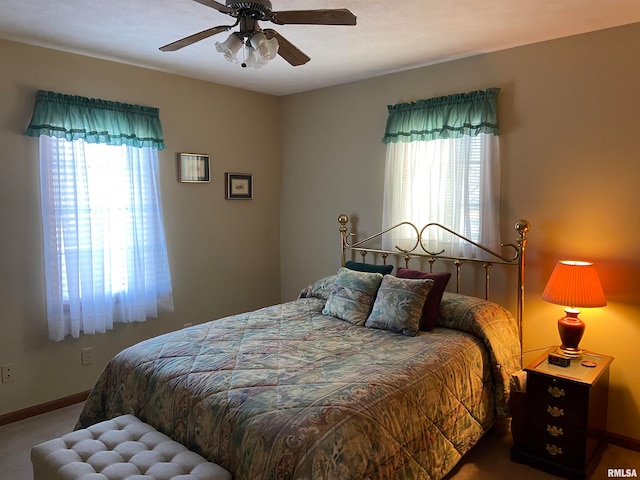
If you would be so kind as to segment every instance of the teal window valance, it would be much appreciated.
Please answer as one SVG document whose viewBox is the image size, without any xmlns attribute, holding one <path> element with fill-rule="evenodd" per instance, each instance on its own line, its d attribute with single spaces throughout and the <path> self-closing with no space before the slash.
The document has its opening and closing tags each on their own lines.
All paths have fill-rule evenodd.
<svg viewBox="0 0 640 480">
<path fill-rule="evenodd" d="M 30 136 L 38 137 L 42 135 L 66 139 L 70 141 L 82 139 L 88 143 L 100 143 L 110 145 L 125 145 L 135 147 L 149 147 L 163 151 L 165 147 L 158 108 L 135 105 L 39 90 L 37 94 L 36 101 L 31 121 L 24 134 Z"/>
<path fill-rule="evenodd" d="M 497 104 L 500 88 L 490 88 L 485 91 L 477 91 L 387 106 L 389 113 L 383 143 L 396 143 L 434 140 L 438 139 L 459 138 L 466 135 L 471 136 L 476 136 L 482 133 L 498 135 L 497 112 Z"/>
</svg>

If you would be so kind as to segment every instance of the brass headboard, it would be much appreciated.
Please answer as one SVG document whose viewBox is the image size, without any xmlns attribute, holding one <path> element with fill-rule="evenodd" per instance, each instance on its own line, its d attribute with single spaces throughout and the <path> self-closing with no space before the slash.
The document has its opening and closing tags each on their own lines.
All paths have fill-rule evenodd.
<svg viewBox="0 0 640 480">
<path fill-rule="evenodd" d="M 530 228 L 529 222 L 525 220 L 518 220 L 514 227 L 518 235 L 514 243 L 503 243 L 501 247 L 511 249 L 511 255 L 503 255 L 473 241 L 442 225 L 435 223 L 430 223 L 419 229 L 413 224 L 409 222 L 403 222 L 362 240 L 352 242 L 357 237 L 355 233 L 348 232 L 347 224 L 349 220 L 348 215 L 342 214 L 338 217 L 342 254 L 341 258 L 343 267 L 347 260 L 347 251 L 360 253 L 363 263 L 369 253 L 379 256 L 385 265 L 389 256 L 402 259 L 408 269 L 410 259 L 419 258 L 426 260 L 429 264 L 430 271 L 433 271 L 433 266 L 436 261 L 449 261 L 455 264 L 456 292 L 460 292 L 461 269 L 464 263 L 481 264 L 485 274 L 485 299 L 489 299 L 491 269 L 493 265 L 503 265 L 517 267 L 518 281 L 516 317 L 521 351 L 522 355 L 522 344 L 524 297 L 525 251 L 527 240 L 526 235 Z M 446 255 L 444 250 L 439 252 L 430 252 L 423 242 L 423 234 L 429 228 L 441 229 L 485 252 L 488 258 L 475 258 L 455 257 Z M 374 240 L 395 229 L 407 226 L 411 227 L 417 235 L 417 240 L 413 249 L 405 250 L 398 247 L 393 251 L 366 247 Z"/>
</svg>

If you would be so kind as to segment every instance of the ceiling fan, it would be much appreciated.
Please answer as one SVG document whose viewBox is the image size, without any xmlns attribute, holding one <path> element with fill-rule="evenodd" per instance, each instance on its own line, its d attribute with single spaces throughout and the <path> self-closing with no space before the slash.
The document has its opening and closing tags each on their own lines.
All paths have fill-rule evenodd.
<svg viewBox="0 0 640 480">
<path fill-rule="evenodd" d="M 216 48 L 229 62 L 238 63 L 237 54 L 244 45 L 242 67 L 259 68 L 278 55 L 293 66 L 303 65 L 309 61 L 309 57 L 273 29 L 263 29 L 258 25 L 258 21 L 267 21 L 280 25 L 296 24 L 319 25 L 338 25 L 351 26 L 356 25 L 356 16 L 347 9 L 328 9 L 273 11 L 271 0 L 258 0 L 248 1 L 226 0 L 226 5 L 212 0 L 193 0 L 237 19 L 233 25 L 217 26 L 186 37 L 161 47 L 160 50 L 164 52 L 177 50 L 222 32 L 228 31 L 239 25 L 239 31 L 231 33 L 225 42 L 216 42 Z"/>
</svg>

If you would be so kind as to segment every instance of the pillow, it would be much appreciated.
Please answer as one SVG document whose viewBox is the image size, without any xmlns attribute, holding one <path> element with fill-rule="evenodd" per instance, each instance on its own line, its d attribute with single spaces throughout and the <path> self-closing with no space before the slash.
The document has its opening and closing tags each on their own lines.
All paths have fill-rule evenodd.
<svg viewBox="0 0 640 480">
<path fill-rule="evenodd" d="M 414 337 L 419 331 L 423 308 L 428 295 L 434 283 L 433 279 L 411 279 L 399 278 L 389 275 L 383 277 L 371 313 L 365 323 L 365 327 L 383 329 Z"/>
<path fill-rule="evenodd" d="M 377 273 L 384 275 L 391 273 L 393 269 L 393 265 L 379 265 L 363 263 L 351 261 L 347 261 L 345 265 L 349 269 L 362 272 Z"/>
<path fill-rule="evenodd" d="M 305 298 L 311 298 L 313 297 L 325 300 L 327 300 L 333 288 L 336 277 L 335 274 L 323 278 L 309 285 L 302 290 L 298 295 L 298 299 Z"/>
<path fill-rule="evenodd" d="M 383 276 L 379 273 L 360 272 L 341 267 L 336 277 L 333 288 L 322 312 L 323 315 L 333 316 L 346 321 L 355 325 L 364 325 L 376 296 L 376 293 L 381 283 Z"/>
<path fill-rule="evenodd" d="M 450 272 L 443 272 L 431 273 L 399 267 L 397 273 L 397 278 L 427 279 L 432 279 L 434 283 L 423 308 L 421 323 L 420 327 L 422 330 L 431 331 L 435 326 L 442 297 L 451 276 Z"/>
</svg>

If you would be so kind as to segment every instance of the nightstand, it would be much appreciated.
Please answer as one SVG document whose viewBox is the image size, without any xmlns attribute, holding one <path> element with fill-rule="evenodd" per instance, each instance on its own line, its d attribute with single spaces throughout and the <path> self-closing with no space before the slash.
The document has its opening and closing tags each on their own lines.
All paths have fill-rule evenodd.
<svg viewBox="0 0 640 480">
<path fill-rule="evenodd" d="M 512 424 L 517 423 L 519 427 L 518 439 L 514 436 L 514 446 L 511 451 L 511 460 L 529 465 L 552 474 L 571 479 L 587 479 L 597 465 L 606 446 L 603 439 L 607 420 L 609 369 L 613 357 L 584 351 L 582 358 L 572 359 L 569 366 L 563 367 L 548 363 L 547 355 L 556 351 L 557 347 L 551 347 L 527 366 L 526 392 L 521 401 L 521 408 L 513 412 Z M 581 362 L 593 362 L 591 367 L 583 366 Z"/>
</svg>

